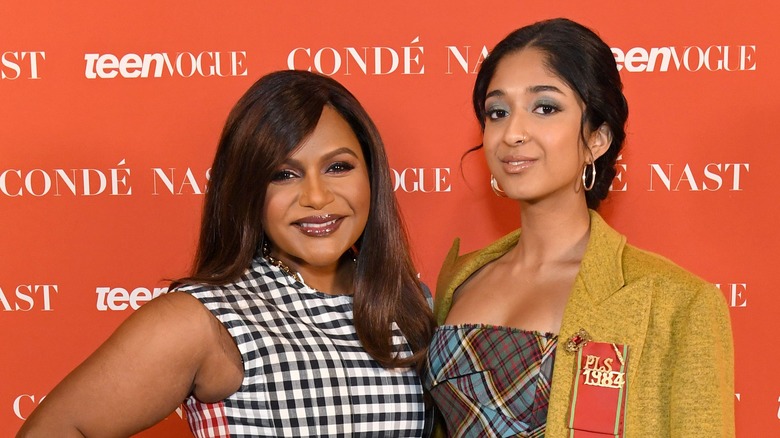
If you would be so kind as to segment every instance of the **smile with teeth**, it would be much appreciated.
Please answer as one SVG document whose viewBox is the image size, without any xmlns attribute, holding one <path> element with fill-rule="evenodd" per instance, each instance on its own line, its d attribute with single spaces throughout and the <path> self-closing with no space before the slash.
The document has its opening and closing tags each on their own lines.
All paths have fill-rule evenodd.
<svg viewBox="0 0 780 438">
<path fill-rule="evenodd" d="M 343 217 L 327 215 L 328 216 L 317 216 L 304 218 L 292 224 L 295 226 L 305 235 L 315 237 L 320 237 L 329 235 L 338 229 L 342 221 Z"/>
</svg>

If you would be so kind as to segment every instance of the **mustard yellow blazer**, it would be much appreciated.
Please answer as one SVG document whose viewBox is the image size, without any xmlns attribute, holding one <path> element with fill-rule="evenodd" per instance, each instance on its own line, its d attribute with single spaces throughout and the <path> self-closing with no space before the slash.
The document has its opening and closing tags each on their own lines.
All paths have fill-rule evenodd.
<svg viewBox="0 0 780 438">
<path fill-rule="evenodd" d="M 627 244 L 625 237 L 614 230 L 595 212 L 591 210 L 591 230 L 589 242 L 564 313 L 554 365 L 546 432 L 546 438 L 569 437 L 567 421 L 572 384 L 575 377 L 576 355 L 565 350 L 562 344 L 582 327 L 597 341 L 629 345 L 627 404 L 625 426 L 626 437 L 734 437 L 734 418 L 733 342 L 727 303 L 718 289 L 663 258 Z M 443 324 L 452 304 L 453 292 L 478 269 L 503 255 L 516 245 L 521 230 L 516 230 L 481 250 L 458 257 L 459 239 L 455 241 L 445 260 L 438 279 L 434 310 L 438 324 Z"/>
</svg>

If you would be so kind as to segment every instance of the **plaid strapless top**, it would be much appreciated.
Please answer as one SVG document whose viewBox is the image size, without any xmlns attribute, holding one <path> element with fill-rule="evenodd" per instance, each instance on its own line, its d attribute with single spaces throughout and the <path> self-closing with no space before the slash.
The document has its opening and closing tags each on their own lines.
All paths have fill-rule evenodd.
<svg viewBox="0 0 780 438">
<path fill-rule="evenodd" d="M 449 437 L 505 437 L 509 436 L 540 437 L 544 436 L 557 336 L 547 333 L 531 332 L 513 328 L 475 324 L 441 326 L 436 329 L 428 355 L 424 384 L 431 394 L 444 420 Z"/>
</svg>

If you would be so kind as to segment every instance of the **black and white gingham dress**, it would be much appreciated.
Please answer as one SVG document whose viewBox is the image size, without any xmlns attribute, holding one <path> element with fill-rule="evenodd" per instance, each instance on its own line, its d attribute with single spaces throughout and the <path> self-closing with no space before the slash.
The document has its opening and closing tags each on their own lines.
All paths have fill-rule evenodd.
<svg viewBox="0 0 780 438">
<path fill-rule="evenodd" d="M 205 404 L 190 396 L 185 403 L 190 429 L 198 437 L 417 437 L 427 435 L 431 420 L 424 406 L 421 383 L 415 372 L 408 369 L 387 370 L 377 363 L 362 349 L 352 322 L 352 297 L 330 295 L 318 292 L 294 280 L 261 258 L 257 258 L 238 282 L 225 286 L 184 286 L 178 289 L 197 298 L 219 319 L 233 337 L 241 353 L 245 372 L 240 390 L 219 403 Z M 394 343 L 410 353 L 405 339 L 397 329 Z"/>
</svg>

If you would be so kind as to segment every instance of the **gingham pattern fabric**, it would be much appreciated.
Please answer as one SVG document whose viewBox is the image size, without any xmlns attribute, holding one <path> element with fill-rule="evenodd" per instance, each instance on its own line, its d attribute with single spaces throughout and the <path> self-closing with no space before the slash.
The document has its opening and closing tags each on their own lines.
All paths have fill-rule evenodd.
<svg viewBox="0 0 780 438">
<path fill-rule="evenodd" d="M 441 412 L 450 437 L 544 437 L 552 371 L 557 340 L 555 335 L 524 331 L 514 328 L 472 324 L 462 325 L 445 325 L 437 328 L 428 354 L 427 367 L 424 383 Z"/>
<path fill-rule="evenodd" d="M 261 258 L 257 258 L 238 282 L 225 286 L 184 286 L 178 289 L 197 298 L 219 319 L 233 337 L 242 356 L 245 373 L 241 388 L 234 394 L 219 403 L 205 405 L 190 397 L 185 405 L 192 432 L 199 437 L 391 437 L 426 437 L 431 426 L 430 411 L 424 407 L 421 383 L 415 372 L 409 369 L 385 369 L 371 358 L 361 347 L 352 322 L 352 296 L 331 296 L 318 292 L 291 278 Z M 393 341 L 405 355 L 412 352 L 396 325 Z"/>
</svg>

